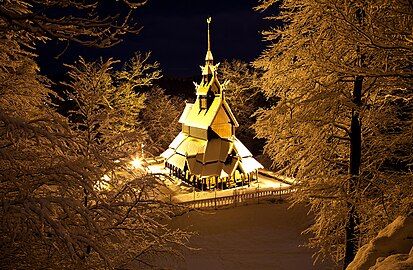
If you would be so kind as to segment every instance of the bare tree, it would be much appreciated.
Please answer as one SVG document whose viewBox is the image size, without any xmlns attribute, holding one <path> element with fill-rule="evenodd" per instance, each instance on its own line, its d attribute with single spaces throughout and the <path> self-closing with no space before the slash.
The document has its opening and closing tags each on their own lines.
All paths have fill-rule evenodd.
<svg viewBox="0 0 413 270">
<path fill-rule="evenodd" d="M 141 111 L 140 118 L 142 127 L 148 134 L 146 141 L 144 142 L 145 150 L 154 155 L 158 155 L 165 150 L 181 129 L 181 125 L 178 121 L 181 114 L 184 108 L 185 101 L 178 97 L 171 97 L 166 95 L 163 89 L 154 86 L 146 93 L 145 108 Z"/>
<path fill-rule="evenodd" d="M 138 122 L 139 112 L 145 107 L 144 103 L 146 95 L 137 93 L 137 88 L 152 85 L 152 81 L 158 79 L 160 75 L 157 62 L 153 63 L 148 62 L 149 54 L 138 54 L 120 71 L 111 70 L 116 61 L 111 60 L 89 63 L 81 58 L 76 65 L 68 65 L 70 82 L 64 84 L 67 88 L 67 97 L 74 105 L 69 115 L 74 127 L 79 133 L 77 137 L 85 142 L 86 148 L 82 155 L 87 156 L 92 153 L 102 155 L 102 160 L 106 155 L 118 163 L 123 159 L 128 159 L 139 150 L 141 145 L 146 139 L 145 129 Z M 98 147 L 97 149 L 87 148 L 92 145 Z"/>
<path fill-rule="evenodd" d="M 77 104 L 71 113 L 76 144 L 80 159 L 76 167 L 80 167 L 85 184 L 81 201 L 93 218 L 95 225 L 103 234 L 99 238 L 106 241 L 84 243 L 85 257 L 89 258 L 91 250 L 98 252 L 100 256 L 116 267 L 126 267 L 133 261 L 145 264 L 150 264 L 153 254 L 174 253 L 176 245 L 185 244 L 186 236 L 184 232 L 170 230 L 164 222 L 173 212 L 173 208 L 161 200 L 163 196 L 159 189 L 161 182 L 151 176 L 145 175 L 144 170 L 132 162 L 134 157 L 139 162 L 140 154 L 140 144 L 145 140 L 146 134 L 137 120 L 139 112 L 144 106 L 145 95 L 135 93 L 135 87 L 150 86 L 153 80 L 159 78 L 158 63 L 148 63 L 148 55 L 137 54 L 124 69 L 118 72 L 112 70 L 113 61 L 88 63 L 81 59 L 74 65 L 69 66 L 70 81 L 66 85 L 70 87 L 68 97 Z M 92 233 L 90 237 L 97 237 Z"/>
<path fill-rule="evenodd" d="M 130 22 L 132 13 L 134 9 L 144 5 L 147 1 L 130 1 L 126 0 L 118 1 L 105 1 L 107 5 L 114 5 L 116 9 L 125 8 L 127 12 L 123 15 L 116 13 L 99 16 L 99 8 L 105 3 L 94 0 L 25 0 L 19 1 L 3 0 L 0 5 L 0 29 L 1 37 L 3 38 L 12 31 L 22 33 L 14 38 L 29 45 L 36 41 L 45 41 L 51 39 L 56 39 L 68 42 L 72 41 L 84 45 L 98 47 L 107 47 L 112 46 L 122 41 L 121 37 L 128 33 L 137 34 L 140 28 Z M 57 16 L 54 14 L 63 14 L 66 16 Z"/>
<path fill-rule="evenodd" d="M 263 68 L 265 72 L 261 82 L 267 96 L 277 96 L 281 99 L 278 105 L 268 110 L 260 110 L 255 128 L 259 137 L 267 138 L 266 152 L 273 158 L 275 164 L 284 166 L 283 172 L 296 176 L 299 181 L 296 201 L 309 201 L 317 222 L 307 231 L 315 234 L 310 240 L 310 245 L 319 248 L 319 255 L 332 257 L 337 262 L 343 261 L 344 269 L 354 256 L 360 243 L 365 243 L 378 229 L 382 228 L 398 214 L 411 206 L 412 196 L 404 191 L 412 184 L 411 162 L 412 158 L 411 122 L 412 94 L 412 67 L 413 52 L 412 33 L 413 7 L 409 1 L 347 1 L 339 3 L 335 1 L 290 1 L 282 1 L 280 15 L 273 18 L 280 26 L 266 32 L 266 38 L 272 43 L 255 63 L 256 67 Z M 257 9 L 265 9 L 278 1 L 269 0 L 262 3 Z"/>
<path fill-rule="evenodd" d="M 155 256 L 167 253 L 176 254 L 174 246 L 184 244 L 187 237 L 185 232 L 169 229 L 166 222 L 174 209 L 161 201 L 162 194 L 158 192 L 159 181 L 139 170 L 130 170 L 129 158 L 142 134 L 135 131 L 137 114 L 143 105 L 144 96 L 134 94 L 134 88 L 140 84 L 149 85 L 152 78 L 158 76 L 157 65 L 146 63 L 147 55 L 137 55 L 128 67 L 119 72 L 111 71 L 112 62 L 88 63 L 83 60 L 70 67 L 71 80 L 67 84 L 72 90 L 69 95 L 77 104 L 72 113 L 72 122 L 57 113 L 49 98 L 53 95 L 46 77 L 40 76 L 33 49 L 36 41 L 51 38 L 75 41 L 85 45 L 108 46 L 115 44 L 122 35 L 132 31 L 126 20 L 116 23 L 118 17 L 99 18 L 89 15 L 98 5 L 98 1 L 4 1 L 0 5 L 0 206 L 0 269 L 56 269 L 60 268 L 81 269 L 129 269 L 132 261 L 141 268 L 153 266 Z M 46 15 L 53 10 L 67 8 L 81 17 L 66 16 L 58 18 Z"/>
<path fill-rule="evenodd" d="M 236 133 L 238 138 L 247 144 L 248 148 L 253 149 L 262 148 L 263 143 L 253 139 L 256 135 L 252 126 L 255 121 L 254 113 L 259 108 L 269 105 L 272 102 L 265 99 L 257 82 L 258 82 L 261 75 L 259 71 L 255 69 L 249 64 L 239 60 L 233 60 L 231 61 L 224 61 L 220 66 L 219 71 L 223 79 L 226 80 L 225 93 L 227 99 L 240 125 L 237 129 Z"/>
</svg>

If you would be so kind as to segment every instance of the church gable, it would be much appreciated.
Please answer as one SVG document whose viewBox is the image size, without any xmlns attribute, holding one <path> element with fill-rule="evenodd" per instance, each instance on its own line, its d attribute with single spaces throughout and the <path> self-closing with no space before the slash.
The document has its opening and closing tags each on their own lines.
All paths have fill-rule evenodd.
<svg viewBox="0 0 413 270">
<path fill-rule="evenodd" d="M 226 124 L 231 123 L 231 121 L 227 113 L 222 106 L 221 106 L 218 111 L 212 123 L 212 125 Z"/>
<path fill-rule="evenodd" d="M 186 126 L 199 128 L 207 130 L 211 125 L 217 113 L 221 106 L 221 98 L 219 97 L 215 97 L 212 102 L 207 109 L 202 109 L 201 106 L 201 102 L 199 98 L 196 100 L 188 114 L 186 118 L 184 123 Z"/>
<path fill-rule="evenodd" d="M 223 107 L 228 115 L 232 122 L 235 127 L 239 127 L 238 121 L 236 120 L 235 116 L 232 112 L 232 111 L 229 106 L 225 99 L 223 99 Z"/>
<path fill-rule="evenodd" d="M 232 136 L 233 134 L 233 125 L 231 120 L 229 116 L 223 107 L 221 106 L 216 115 L 211 125 L 211 128 L 213 132 L 221 138 L 228 138 Z"/>
</svg>

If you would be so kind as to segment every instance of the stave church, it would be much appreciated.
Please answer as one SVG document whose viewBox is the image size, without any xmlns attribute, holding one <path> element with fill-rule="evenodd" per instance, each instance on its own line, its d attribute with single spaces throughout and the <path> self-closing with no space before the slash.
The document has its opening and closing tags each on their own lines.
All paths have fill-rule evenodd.
<svg viewBox="0 0 413 270">
<path fill-rule="evenodd" d="M 195 84 L 196 90 L 196 99 L 194 103 L 187 103 L 179 121 L 182 125 L 182 129 L 169 146 L 161 155 L 165 160 L 165 167 L 169 169 L 170 174 L 201 190 L 216 189 L 225 189 L 248 184 L 258 178 L 258 169 L 264 168 L 252 155 L 250 151 L 236 138 L 235 133 L 238 123 L 225 97 L 225 88 L 227 83 L 220 84 L 217 74 L 219 63 L 214 65 L 210 39 L 210 26 L 211 18 L 207 19 L 207 49 L 204 66 L 201 66 L 202 78 L 200 84 Z"/>
</svg>

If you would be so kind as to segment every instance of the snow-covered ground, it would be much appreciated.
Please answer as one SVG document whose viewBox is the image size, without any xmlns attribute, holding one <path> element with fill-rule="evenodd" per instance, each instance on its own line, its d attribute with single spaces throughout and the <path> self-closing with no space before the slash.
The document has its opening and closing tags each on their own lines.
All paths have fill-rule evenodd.
<svg viewBox="0 0 413 270">
<path fill-rule="evenodd" d="M 184 250 L 185 261 L 178 264 L 178 269 L 213 269 L 217 270 L 222 269 L 275 269 L 284 270 L 328 269 L 326 265 L 312 266 L 312 251 L 299 245 L 305 244 L 306 238 L 300 233 L 311 224 L 312 218 L 307 215 L 307 209 L 303 206 L 298 206 L 288 210 L 288 203 L 280 204 L 264 203 L 220 210 L 212 212 L 191 212 L 173 219 L 171 225 L 175 228 L 187 229 L 199 233 L 191 238 L 190 245 L 200 250 Z"/>
<path fill-rule="evenodd" d="M 378 233 L 371 241 L 360 248 L 353 262 L 348 266 L 348 270 L 363 270 L 367 269 L 376 270 L 385 270 L 389 269 L 394 270 L 413 270 L 413 212 L 407 216 L 400 216 Z"/>
<path fill-rule="evenodd" d="M 239 270 L 246 269 L 277 269 L 284 270 L 329 269 L 326 264 L 313 266 L 312 261 L 313 251 L 301 246 L 306 243 L 306 236 L 300 234 L 312 223 L 312 217 L 307 215 L 308 209 L 304 206 L 299 206 L 289 209 L 289 203 L 277 204 L 266 202 L 263 203 L 211 211 L 193 211 L 177 217 L 170 222 L 172 227 L 191 231 L 197 234 L 190 238 L 190 246 L 197 249 L 193 250 L 182 249 L 185 261 L 173 262 L 169 261 L 167 265 L 173 264 L 172 268 L 183 269 L 194 269 L 198 270 L 209 269 L 219 270 L 224 269 L 235 269 Z M 235 192 L 239 193 L 266 188 L 282 188 L 290 185 L 283 182 L 277 181 L 272 177 L 259 174 L 259 181 L 251 183 L 251 185 L 232 189 L 214 191 L 194 192 L 193 188 L 176 178 L 170 179 L 166 178 L 162 179 L 170 191 L 172 200 L 180 202 L 232 195 Z M 149 172 L 157 174 L 168 174 L 167 169 L 163 168 L 163 164 L 148 165 Z"/>
</svg>

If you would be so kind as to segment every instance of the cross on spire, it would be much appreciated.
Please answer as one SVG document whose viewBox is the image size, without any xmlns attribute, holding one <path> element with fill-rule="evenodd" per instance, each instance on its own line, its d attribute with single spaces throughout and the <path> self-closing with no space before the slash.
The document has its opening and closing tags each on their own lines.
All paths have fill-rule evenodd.
<svg viewBox="0 0 413 270">
<path fill-rule="evenodd" d="M 210 16 L 208 19 L 207 17 L 208 31 L 208 51 L 212 50 L 210 48 L 210 24 L 212 19 Z"/>
<path fill-rule="evenodd" d="M 210 33 L 210 24 L 212 20 L 212 18 L 210 17 L 208 18 L 207 19 L 208 30 L 207 33 L 207 39 L 208 43 L 207 51 L 205 59 L 206 60 L 206 64 L 212 64 L 213 58 L 211 50 Z"/>
</svg>

